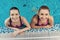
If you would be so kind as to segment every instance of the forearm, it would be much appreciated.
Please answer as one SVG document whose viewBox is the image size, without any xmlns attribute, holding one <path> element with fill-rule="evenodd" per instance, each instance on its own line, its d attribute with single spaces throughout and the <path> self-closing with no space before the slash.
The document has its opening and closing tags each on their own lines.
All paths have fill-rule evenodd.
<svg viewBox="0 0 60 40">
<path fill-rule="evenodd" d="M 26 31 L 31 29 L 28 27 L 22 29 L 20 29 L 20 32 L 23 32 Z"/>
<path fill-rule="evenodd" d="M 16 30 L 20 30 L 18 28 L 8 27 L 8 28 L 18 31 Z"/>
<path fill-rule="evenodd" d="M 6 27 L 14 30 L 18 30 L 20 29 L 16 28 L 6 25 Z"/>
<path fill-rule="evenodd" d="M 48 26 L 34 26 L 31 28 L 51 28 L 53 26 L 50 25 L 46 25 Z"/>
<path fill-rule="evenodd" d="M 51 28 L 53 26 L 50 25 L 46 25 L 48 26 L 44 26 L 44 28 Z"/>
<path fill-rule="evenodd" d="M 32 28 L 43 28 L 43 26 L 32 26 Z"/>
</svg>

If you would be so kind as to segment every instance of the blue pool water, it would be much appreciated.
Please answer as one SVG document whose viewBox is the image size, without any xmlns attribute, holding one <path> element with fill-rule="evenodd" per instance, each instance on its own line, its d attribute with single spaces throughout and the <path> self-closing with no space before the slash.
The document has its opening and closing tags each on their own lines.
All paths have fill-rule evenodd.
<svg viewBox="0 0 60 40">
<path fill-rule="evenodd" d="M 36 14 L 40 6 L 41 7 L 43 5 L 45 5 L 49 7 L 50 9 L 50 15 L 54 17 L 54 25 L 57 24 L 60 24 L 60 0 L 0 0 L 0 23 L 1 31 L 0 29 L 1 33 L 2 31 L 6 32 L 4 30 L 10 30 L 11 32 L 11 29 L 6 28 L 4 24 L 5 19 L 9 17 L 9 10 L 10 8 L 15 6 L 15 7 L 19 8 L 20 12 L 20 15 L 25 17 L 29 23 L 30 23 L 33 16 L 34 15 Z M 60 30 L 60 26 L 55 26 L 57 27 L 54 26 L 54 27 L 50 29 L 41 29 L 43 28 L 39 29 L 40 31 L 43 30 L 52 30 L 50 31 L 56 30 Z M 29 31 L 35 30 L 36 29 L 33 29 Z M 37 28 L 36 30 L 38 30 Z M 8 32 L 9 32 L 10 31 L 8 31 Z"/>
</svg>

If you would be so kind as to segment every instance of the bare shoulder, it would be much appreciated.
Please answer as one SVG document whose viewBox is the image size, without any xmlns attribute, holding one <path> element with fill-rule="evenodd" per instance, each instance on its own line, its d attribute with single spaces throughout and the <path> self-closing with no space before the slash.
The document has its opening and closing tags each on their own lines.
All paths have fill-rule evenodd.
<svg viewBox="0 0 60 40">
<path fill-rule="evenodd" d="M 24 19 L 23 15 L 22 17 L 21 15 L 21 19 Z"/>
<path fill-rule="evenodd" d="M 49 16 L 49 19 L 53 20 L 53 16 Z"/>
<path fill-rule="evenodd" d="M 21 16 L 21 20 L 27 20 L 22 16 Z"/>
<path fill-rule="evenodd" d="M 32 18 L 32 22 L 35 22 L 36 24 L 37 20 L 37 16 L 35 16 Z"/>
<path fill-rule="evenodd" d="M 5 20 L 5 24 L 9 24 L 10 17 L 9 17 Z"/>
</svg>

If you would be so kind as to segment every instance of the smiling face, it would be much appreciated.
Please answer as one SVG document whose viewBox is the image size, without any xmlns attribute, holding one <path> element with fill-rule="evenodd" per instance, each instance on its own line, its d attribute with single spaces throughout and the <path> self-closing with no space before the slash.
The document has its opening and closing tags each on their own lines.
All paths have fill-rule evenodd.
<svg viewBox="0 0 60 40">
<path fill-rule="evenodd" d="M 49 16 L 49 10 L 47 9 L 41 9 L 38 14 L 40 19 L 43 20 L 47 20 Z"/>
<path fill-rule="evenodd" d="M 16 22 L 19 21 L 19 14 L 18 10 L 14 9 L 10 10 L 10 17 L 12 21 L 12 22 Z"/>
</svg>

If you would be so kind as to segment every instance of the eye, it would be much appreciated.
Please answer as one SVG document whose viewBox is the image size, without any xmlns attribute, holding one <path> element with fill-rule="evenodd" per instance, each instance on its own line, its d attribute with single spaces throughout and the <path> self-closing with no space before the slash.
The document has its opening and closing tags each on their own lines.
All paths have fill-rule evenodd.
<svg viewBox="0 0 60 40">
<path fill-rule="evenodd" d="M 42 12 L 41 15 L 44 15 Z"/>
<path fill-rule="evenodd" d="M 47 16 L 49 14 L 44 14 Z"/>
<path fill-rule="evenodd" d="M 13 16 L 14 16 L 14 14 L 10 14 Z"/>
<path fill-rule="evenodd" d="M 16 15 L 18 15 L 17 13 Z"/>
</svg>

